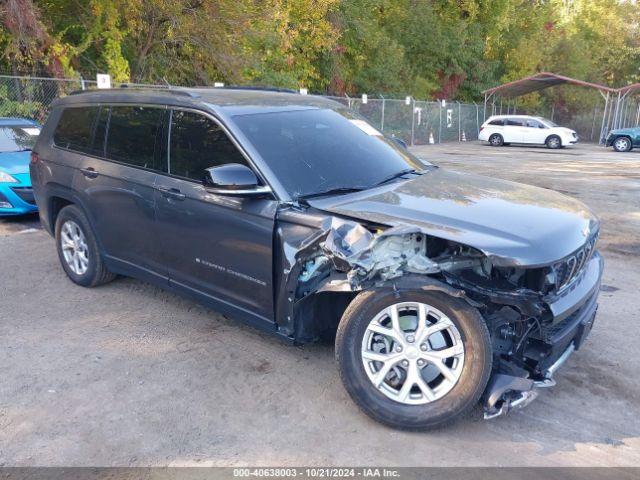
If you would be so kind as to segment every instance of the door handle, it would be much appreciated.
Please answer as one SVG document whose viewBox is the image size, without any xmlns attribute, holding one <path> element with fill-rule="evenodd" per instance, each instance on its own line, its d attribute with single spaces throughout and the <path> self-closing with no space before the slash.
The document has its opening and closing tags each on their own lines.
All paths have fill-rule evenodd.
<svg viewBox="0 0 640 480">
<path fill-rule="evenodd" d="M 92 167 L 89 167 L 81 169 L 82 174 L 86 177 L 89 178 L 94 178 L 98 177 L 99 173 Z"/>
<path fill-rule="evenodd" d="M 177 200 L 184 200 L 186 197 L 186 195 L 182 193 L 177 189 L 164 186 L 158 186 L 157 188 L 165 198 L 171 198 Z"/>
</svg>

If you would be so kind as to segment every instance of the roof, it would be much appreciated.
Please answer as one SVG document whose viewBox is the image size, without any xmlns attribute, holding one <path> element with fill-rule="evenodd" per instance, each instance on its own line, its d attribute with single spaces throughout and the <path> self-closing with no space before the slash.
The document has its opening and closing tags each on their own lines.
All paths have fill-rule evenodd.
<svg viewBox="0 0 640 480">
<path fill-rule="evenodd" d="M 13 117 L 0 117 L 0 126 L 38 126 L 38 123 L 32 120 L 23 118 Z"/>
<path fill-rule="evenodd" d="M 617 90 L 606 86 L 559 75 L 548 72 L 540 72 L 540 73 L 518 80 L 506 83 L 486 90 L 481 93 L 488 95 L 499 93 L 501 97 L 511 98 L 542 90 L 554 86 L 562 84 L 571 84 L 596 89 L 602 92 L 612 92 Z"/>
<path fill-rule="evenodd" d="M 225 110 L 231 114 L 242 112 L 247 113 L 254 111 L 306 108 L 342 108 L 341 104 L 332 100 L 319 96 L 258 89 L 236 88 L 117 88 L 113 89 L 94 89 L 77 92 L 72 95 L 57 100 L 57 104 L 80 103 L 138 102 L 143 103 L 178 105 L 191 105 L 195 106 L 205 104 L 212 107 Z"/>
<path fill-rule="evenodd" d="M 487 118 L 528 118 L 539 119 L 543 119 L 545 118 L 540 116 L 534 115 L 530 115 L 510 114 L 502 114 L 498 115 L 493 115 Z"/>
<path fill-rule="evenodd" d="M 640 91 L 640 83 L 633 83 L 635 84 L 628 85 L 624 87 L 617 89 L 618 93 L 625 94 L 629 93 L 634 94 L 639 91 Z"/>
</svg>

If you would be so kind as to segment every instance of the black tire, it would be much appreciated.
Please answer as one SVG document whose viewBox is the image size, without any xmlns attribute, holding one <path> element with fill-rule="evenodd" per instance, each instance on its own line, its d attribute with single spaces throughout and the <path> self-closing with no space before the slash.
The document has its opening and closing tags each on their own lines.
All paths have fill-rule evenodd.
<svg viewBox="0 0 640 480">
<path fill-rule="evenodd" d="M 545 143 L 548 148 L 553 149 L 558 149 L 563 147 L 561 139 L 558 135 L 551 135 L 546 139 Z"/>
<path fill-rule="evenodd" d="M 618 152 L 627 152 L 631 151 L 632 147 L 632 140 L 628 137 L 623 136 L 615 139 L 612 145 L 614 150 Z"/>
<path fill-rule="evenodd" d="M 93 287 L 110 282 L 117 276 L 108 271 L 103 262 L 94 234 L 87 218 L 83 211 L 75 205 L 70 205 L 63 208 L 59 213 L 56 220 L 55 231 L 56 246 L 60 262 L 67 276 L 76 284 L 86 287 Z M 88 260 L 88 265 L 85 272 L 79 274 L 73 271 L 64 256 L 62 245 L 62 236 L 61 231 L 67 221 L 71 221 L 78 226 L 84 236 L 86 243 L 86 256 Z"/>
<path fill-rule="evenodd" d="M 488 141 L 490 145 L 496 147 L 503 146 L 504 144 L 504 140 L 502 136 L 502 135 L 495 133 L 489 137 Z"/>
<path fill-rule="evenodd" d="M 423 430 L 441 427 L 465 415 L 477 404 L 487 384 L 491 372 L 492 360 L 492 351 L 488 329 L 479 312 L 464 301 L 437 291 L 405 290 L 398 292 L 388 288 L 362 291 L 350 304 L 343 315 L 337 331 L 335 352 L 342 381 L 349 394 L 362 411 L 374 419 L 391 427 L 408 430 Z M 362 361 L 361 347 L 368 324 L 378 313 L 388 306 L 401 302 L 421 302 L 433 306 L 449 317 L 459 331 L 465 351 L 464 364 L 459 378 L 451 390 L 442 397 L 429 403 L 418 405 L 404 404 L 387 397 L 374 386 L 367 375 Z"/>
</svg>

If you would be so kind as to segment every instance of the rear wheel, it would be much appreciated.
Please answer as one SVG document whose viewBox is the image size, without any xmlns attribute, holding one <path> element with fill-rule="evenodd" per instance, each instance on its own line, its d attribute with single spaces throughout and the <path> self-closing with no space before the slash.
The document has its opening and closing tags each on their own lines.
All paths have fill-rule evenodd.
<svg viewBox="0 0 640 480">
<path fill-rule="evenodd" d="M 501 134 L 492 134 L 489 138 L 488 140 L 491 146 L 501 146 L 504 144 L 504 140 Z"/>
<path fill-rule="evenodd" d="M 104 264 L 94 235 L 84 212 L 75 205 L 69 205 L 61 210 L 56 219 L 55 234 L 58 255 L 63 268 L 68 277 L 75 283 L 82 286 L 91 287 L 106 283 L 114 279 L 115 275 L 107 270 Z"/>
<path fill-rule="evenodd" d="M 546 139 L 545 143 L 548 148 L 553 149 L 557 149 L 562 147 L 562 142 L 559 136 L 555 135 L 551 135 Z"/>
<path fill-rule="evenodd" d="M 614 150 L 618 152 L 627 152 L 631 150 L 632 148 L 632 144 L 631 140 L 627 137 L 618 137 L 618 138 L 614 140 L 613 145 Z"/>
<path fill-rule="evenodd" d="M 440 292 L 428 292 L 417 290 L 397 292 L 390 288 L 361 292 L 347 308 L 340 323 L 336 337 L 336 356 L 344 386 L 358 406 L 369 416 L 392 427 L 406 429 L 427 429 L 441 426 L 458 418 L 470 410 L 478 401 L 487 383 L 491 369 L 491 347 L 487 328 L 479 312 L 463 301 Z"/>
</svg>

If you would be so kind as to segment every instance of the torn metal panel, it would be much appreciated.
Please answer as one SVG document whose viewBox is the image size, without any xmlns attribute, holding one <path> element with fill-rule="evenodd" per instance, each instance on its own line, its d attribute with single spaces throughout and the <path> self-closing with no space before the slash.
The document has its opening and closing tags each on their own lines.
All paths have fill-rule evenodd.
<svg viewBox="0 0 640 480">
<path fill-rule="evenodd" d="M 321 243 L 321 250 L 332 262 L 338 271 L 347 272 L 354 289 L 359 288 L 364 282 L 375 280 L 383 282 L 407 273 L 430 274 L 440 271 L 441 267 L 427 256 L 427 238 L 417 227 L 401 226 L 390 228 L 375 234 L 365 228 L 359 223 L 332 217 L 328 226 L 327 238 Z"/>
</svg>

